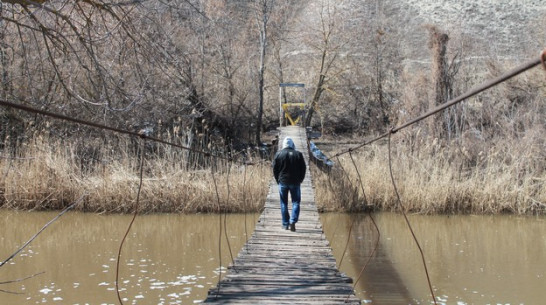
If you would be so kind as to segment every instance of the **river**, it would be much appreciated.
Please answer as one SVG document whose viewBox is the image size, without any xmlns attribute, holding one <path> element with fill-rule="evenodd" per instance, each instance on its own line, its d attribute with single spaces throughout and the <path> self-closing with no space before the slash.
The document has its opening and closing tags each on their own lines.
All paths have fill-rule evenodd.
<svg viewBox="0 0 546 305">
<path fill-rule="evenodd" d="M 431 281 L 440 304 L 542 304 L 546 296 L 546 217 L 492 216 L 421 216 L 411 215 L 410 220 L 424 252 Z M 219 228 L 225 225 L 232 253 L 235 257 L 246 241 L 245 229 L 251 235 L 257 215 L 228 215 L 225 219 L 217 215 L 202 214 L 192 215 L 144 215 L 137 218 L 123 249 L 120 272 L 120 293 L 125 304 L 195 304 L 206 298 L 208 289 L 216 284 L 219 272 Z M 131 219 L 131 215 L 104 215 L 70 212 L 46 229 L 30 246 L 0 269 L 0 305 L 25 304 L 118 304 L 115 288 L 116 260 L 120 241 Z M 404 220 L 399 214 L 380 213 L 373 215 L 380 230 L 379 246 L 359 280 L 356 289 L 358 296 L 367 304 L 431 304 L 431 299 L 421 257 Z M 351 215 L 330 213 L 321 215 L 325 233 L 331 244 L 338 263 L 347 244 L 347 249 L 340 269 L 356 280 L 377 241 L 377 234 L 368 216 L 364 214 Z M 0 210 L 0 260 L 4 260 L 57 214 L 52 212 L 19 212 Z M 221 262 L 225 266 L 232 260 L 224 232 L 222 235 Z M 35 274 L 39 274 L 23 281 L 5 284 L 1 282 L 18 280 Z"/>
</svg>

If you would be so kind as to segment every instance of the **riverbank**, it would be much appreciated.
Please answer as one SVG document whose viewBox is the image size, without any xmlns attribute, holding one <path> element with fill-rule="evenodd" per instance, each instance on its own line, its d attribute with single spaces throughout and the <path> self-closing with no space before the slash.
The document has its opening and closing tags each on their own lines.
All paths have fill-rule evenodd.
<svg viewBox="0 0 546 305">
<path fill-rule="evenodd" d="M 392 169 L 395 182 L 400 195 L 402 206 L 398 203 L 389 170 L 389 157 L 388 146 L 386 142 L 365 147 L 349 154 L 344 154 L 333 160 L 337 165 L 330 175 L 315 170 L 314 177 L 318 207 L 324 211 L 360 211 L 368 209 L 384 211 L 402 211 L 423 214 L 490 214 L 509 213 L 521 215 L 546 213 L 546 189 L 544 185 L 546 178 L 545 160 L 541 157 L 544 153 L 540 140 L 535 142 L 531 136 L 525 140 L 499 140 L 485 148 L 473 143 L 455 142 L 449 146 L 435 141 L 415 143 L 407 140 L 412 134 L 403 132 L 394 136 L 392 141 Z M 329 143 L 331 156 L 341 151 L 339 145 Z M 346 148 L 355 145 L 342 146 Z"/>
<path fill-rule="evenodd" d="M 105 146 L 97 149 L 95 161 L 82 164 L 81 155 L 76 147 L 40 137 L 33 140 L 19 149 L 15 155 L 4 151 L 0 160 L 0 207 L 18 210 L 56 210 L 64 208 L 86 193 L 84 200 L 73 209 L 80 211 L 102 213 L 131 213 L 134 209 L 139 186 L 139 158 L 130 152 L 132 144 L 128 141 L 122 142 L 115 148 Z M 188 153 L 182 150 L 164 147 L 159 154 L 147 152 L 145 157 L 139 211 L 143 213 L 186 213 L 209 212 L 257 212 L 263 206 L 271 177 L 269 163 L 263 162 L 248 166 L 228 162 L 219 159 L 215 160 L 214 171 L 208 166 L 199 166 L 198 161 L 191 161 Z"/>
<path fill-rule="evenodd" d="M 401 197 L 403 208 L 407 212 L 425 214 L 546 214 L 545 160 L 540 157 L 543 152 L 539 141 L 499 141 L 482 151 L 467 143 L 460 143 L 449 146 L 436 142 L 411 142 L 406 140 L 412 135 L 401 133 L 392 138 L 392 166 L 397 188 Z M 115 148 L 99 147 L 94 162 L 82 163 L 81 154 L 76 147 L 39 136 L 13 153 L 3 150 L 0 160 L 0 207 L 15 210 L 58 210 L 64 208 L 85 194 L 83 201 L 74 208 L 79 211 L 99 213 L 130 213 L 134 210 L 139 184 L 139 159 L 131 151 L 133 143 L 121 141 Z M 187 152 L 165 148 L 146 153 L 139 209 L 141 213 L 257 212 L 263 208 L 272 174 L 269 161 L 247 166 L 218 160 L 214 172 L 208 167 L 190 163 Z M 320 211 L 360 211 L 368 209 L 379 211 L 400 211 L 389 172 L 388 148 L 386 143 L 369 146 L 334 159 L 335 167 L 329 176 L 312 166 L 317 205 Z M 328 156 L 352 146 L 326 140 L 318 144 Z"/>
</svg>

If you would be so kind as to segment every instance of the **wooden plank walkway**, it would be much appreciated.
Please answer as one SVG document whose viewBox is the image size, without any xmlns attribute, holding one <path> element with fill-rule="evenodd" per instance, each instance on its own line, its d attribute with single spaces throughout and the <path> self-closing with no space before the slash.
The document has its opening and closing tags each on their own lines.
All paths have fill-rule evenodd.
<svg viewBox="0 0 546 305">
<path fill-rule="evenodd" d="M 312 186 L 309 169 L 301 186 L 302 199 L 300 206 L 300 217 L 296 227 L 296 232 L 282 229 L 278 187 L 272 178 L 264 210 L 259 219 L 254 232 L 248 242 L 240 252 L 233 265 L 217 287 L 211 289 L 205 303 L 230 304 L 360 304 L 360 300 L 355 297 L 352 285 L 352 280 L 339 272 L 328 241 L 325 239 L 314 199 L 314 191 Z M 287 135 L 293 139 L 297 149 L 303 153 L 309 168 L 309 159 L 307 149 L 305 129 L 298 127 L 282 127 L 279 139 L 280 144 Z"/>
</svg>

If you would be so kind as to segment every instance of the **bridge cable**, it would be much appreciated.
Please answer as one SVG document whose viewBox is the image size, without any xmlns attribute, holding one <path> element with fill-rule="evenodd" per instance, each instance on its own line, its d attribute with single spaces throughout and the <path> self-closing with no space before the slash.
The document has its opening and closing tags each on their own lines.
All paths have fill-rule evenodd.
<svg viewBox="0 0 546 305">
<path fill-rule="evenodd" d="M 544 49 L 538 58 L 529 61 L 493 79 L 488 81 L 445 103 L 437 106 L 431 110 L 419 116 L 396 127 L 392 128 L 388 131 L 370 140 L 364 142 L 345 151 L 339 152 L 331 157 L 334 157 L 348 153 L 351 151 L 359 149 L 375 142 L 412 125 L 439 112 L 457 104 L 486 90 L 520 74 L 540 64 L 542 64 L 546 71 L 546 49 Z"/>
<path fill-rule="evenodd" d="M 78 203 L 82 202 L 84 198 L 87 194 L 85 193 L 72 203 L 65 208 L 58 214 L 48 222 L 36 233 L 26 242 L 17 250 L 6 259 L 4 261 L 0 262 L 0 267 L 1 267 L 16 256 L 23 250 L 32 242 L 47 228 L 67 212 L 75 207 Z M 6 284 L 4 283 L 0 283 L 1 284 Z"/>
<path fill-rule="evenodd" d="M 377 235 L 373 249 L 368 257 L 368 258 L 354 282 L 353 286 L 353 290 L 355 289 L 369 263 L 374 256 L 377 251 L 379 247 L 380 237 L 381 236 L 379 228 L 375 220 L 372 215 L 372 211 L 368 211 L 368 216 L 371 220 L 374 227 L 376 229 Z M 347 300 L 349 299 L 350 295 L 347 295 Z"/>
<path fill-rule="evenodd" d="M 245 205 L 245 210 L 246 212 L 247 211 L 246 202 L 246 191 L 245 193 L 246 179 L 247 169 L 246 165 L 242 167 L 244 168 L 243 178 L 243 184 L 242 188 L 243 202 Z M 247 213 L 245 212 L 244 215 L 244 221 L 245 241 L 245 246 L 247 253 L 249 253 L 248 248 L 248 239 L 249 241 L 247 226 Z"/>
<path fill-rule="evenodd" d="M 367 214 L 375 228 L 377 233 L 377 236 L 374 247 L 368 258 L 368 259 L 362 268 L 353 285 L 353 291 L 360 279 L 364 271 L 375 254 L 378 248 L 381 234 L 376 222 L 372 215 L 370 210 Z M 359 182 L 364 199 L 364 203 L 366 204 L 368 203 L 363 184 L 363 180 L 359 171 L 355 160 L 350 151 L 349 155 L 351 159 L 354 168 L 358 176 Z M 348 301 L 349 297 L 348 295 L 347 299 Z"/>
<path fill-rule="evenodd" d="M 363 181 L 360 173 L 357 166 L 352 154 L 352 152 L 349 152 L 349 155 L 352 162 L 354 168 L 357 174 L 359 183 L 362 193 L 364 201 L 364 204 L 367 205 L 367 199 L 363 185 Z"/>
<path fill-rule="evenodd" d="M 222 246 L 222 218 L 220 198 L 218 187 L 216 179 L 214 172 L 214 167 L 211 163 L 211 171 L 212 177 L 214 184 L 217 201 L 217 205 L 219 218 L 219 224 L 218 247 L 219 268 L 218 273 L 218 280 L 216 298 L 217 298 L 220 293 L 222 274 L 222 254 L 221 250 Z"/>
<path fill-rule="evenodd" d="M 0 282 L 0 285 L 15 283 L 25 281 L 25 280 L 33 278 L 37 276 L 45 273 L 45 271 L 41 271 L 43 272 L 36 273 L 32 275 L 17 279 Z M 5 293 L 19 295 L 23 295 L 24 293 L 19 292 L 15 292 L 2 289 L 0 289 L 0 292 Z"/>
<path fill-rule="evenodd" d="M 345 254 L 348 247 L 349 241 L 354 223 L 354 219 L 353 219 L 350 226 L 347 239 L 340 261 L 338 265 L 341 266 L 344 259 Z M 346 177 L 350 177 L 341 163 L 339 159 L 339 156 L 336 156 L 339 166 Z M 350 179 L 347 179 L 350 184 L 350 188 L 351 190 L 354 189 L 352 182 Z M 358 188 L 356 191 L 358 192 Z M 336 229 L 337 231 L 337 226 Z"/>
<path fill-rule="evenodd" d="M 405 209 L 401 201 L 394 177 L 392 169 L 392 163 L 391 140 L 391 134 L 395 132 L 393 131 L 388 134 L 388 150 L 389 170 L 392 183 L 396 196 L 398 203 L 403 215 L 407 225 L 411 233 L 417 247 L 420 253 L 430 292 L 432 296 L 434 304 L 437 305 L 436 297 L 435 297 L 430 278 L 425 258 L 424 253 L 416 236 L 409 220 L 406 214 Z"/>
<path fill-rule="evenodd" d="M 232 263 L 232 269 L 236 272 L 234 273 L 238 273 L 234 265 L 234 258 L 231 246 L 228 235 L 227 226 L 227 212 L 224 208 L 224 232 L 227 244 L 231 259 Z M 227 192 L 227 196 L 226 203 L 228 203 L 229 205 L 230 191 L 231 187 L 230 189 L 229 179 L 231 167 L 231 163 L 227 163 L 228 168 L 226 178 Z"/>
<path fill-rule="evenodd" d="M 371 220 L 377 233 L 377 237 L 373 248 L 369 256 L 363 267 L 359 273 L 353 285 L 353 290 L 354 290 L 369 263 L 375 254 L 379 246 L 380 238 L 380 231 L 378 226 L 375 220 L 372 215 L 372 211 L 368 211 L 367 215 Z M 351 161 L 357 173 L 360 186 L 364 198 L 364 202 L 367 203 L 367 199 L 363 185 L 363 181 L 354 159 L 350 152 Z M 338 268 L 340 268 L 347 250 L 355 220 L 353 219 L 351 223 L 346 242 L 340 261 L 338 264 Z M 348 172 L 344 168 L 338 156 L 336 157 L 338 164 L 342 171 L 345 177 L 349 178 Z M 331 181 L 331 173 L 329 172 L 327 176 L 329 185 L 333 192 L 336 192 Z M 335 236 L 339 223 L 337 222 L 333 235 Z M 351 188 L 353 188 L 352 181 L 349 179 L 347 181 L 351 184 Z M 351 293 L 347 296 L 346 303 L 351 296 Z"/>
<path fill-rule="evenodd" d="M 7 101 L 7 100 L 0 99 L 0 106 L 4 106 L 10 108 L 18 109 L 26 112 L 38 114 L 49 117 L 83 125 L 113 132 L 137 137 L 149 140 L 153 142 L 160 143 L 192 152 L 204 155 L 203 156 L 226 160 L 230 162 L 236 162 L 235 160 L 218 155 L 214 155 L 209 152 L 204 151 L 185 146 L 147 135 L 143 131 L 138 132 L 126 130 L 105 125 L 76 118 L 70 117 L 66 115 L 59 114 L 48 111 L 38 109 L 28 106 Z M 247 163 L 249 165 L 253 165 L 255 164 Z"/>
<path fill-rule="evenodd" d="M 363 266 L 356 279 L 353 285 L 353 290 L 354 290 L 360 279 L 364 271 L 375 254 L 378 248 L 380 240 L 380 231 L 375 220 L 372 215 L 371 210 L 367 214 L 375 228 L 377 233 L 377 237 L 373 248 L 367 260 Z M 363 181 L 357 166 L 356 162 L 351 153 L 349 153 L 353 166 L 357 173 L 358 177 L 359 184 L 364 198 L 364 203 L 367 204 L 367 199 L 363 185 Z M 353 224 L 354 226 L 355 219 L 353 219 L 349 230 L 345 248 L 343 252 L 342 257 L 338 266 L 340 268 L 348 246 L 352 232 Z M 339 156 L 337 156 L 338 164 L 340 166 L 348 179 L 350 177 L 341 164 Z M 346 302 L 348 301 L 351 296 L 350 293 L 347 297 Z M 352 188 L 352 183 L 350 179 L 347 180 L 351 183 Z"/>
<path fill-rule="evenodd" d="M 121 255 L 123 246 L 127 237 L 138 214 L 139 210 L 140 201 L 140 197 L 143 181 L 143 176 L 144 158 L 145 152 L 144 150 L 146 141 L 142 139 L 141 144 L 140 157 L 139 182 L 136 201 L 135 204 L 135 208 L 133 216 L 121 241 L 119 246 L 116 265 L 116 279 L 115 283 L 116 291 L 119 303 L 122 305 L 124 304 L 121 297 L 120 293 L 119 284 L 119 276 Z"/>
<path fill-rule="evenodd" d="M 227 212 L 222 210 L 220 197 L 219 193 L 217 180 L 215 174 L 214 168 L 217 164 L 216 161 L 211 167 L 211 172 L 215 188 L 215 191 L 217 200 L 217 204 L 219 219 L 218 251 L 219 261 L 218 285 L 217 283 L 216 299 L 220 293 L 222 274 L 222 233 L 224 233 L 228 247 L 229 252 L 232 260 L 232 265 L 234 264 L 234 260 L 230 244 L 227 233 Z M 229 199 L 229 178 L 230 168 L 228 164 L 227 184 L 228 190 L 228 201 Z M 237 270 L 233 267 L 234 271 L 237 272 Z M 223 220 L 221 219 L 224 215 Z M 223 231 L 222 226 L 224 229 Z"/>
</svg>

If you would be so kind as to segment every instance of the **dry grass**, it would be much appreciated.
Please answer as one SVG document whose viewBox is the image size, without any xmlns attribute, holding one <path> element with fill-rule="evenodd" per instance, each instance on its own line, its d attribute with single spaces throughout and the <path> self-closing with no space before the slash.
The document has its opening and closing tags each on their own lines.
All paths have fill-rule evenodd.
<svg viewBox="0 0 546 305">
<path fill-rule="evenodd" d="M 488 214 L 495 213 L 546 214 L 546 138 L 546 121 L 544 71 L 536 69 L 488 90 L 449 109 L 449 116 L 445 113 L 429 118 L 397 133 L 392 136 L 392 164 L 395 181 L 401 197 L 403 207 L 406 211 L 425 214 L 440 213 L 465 213 Z M 318 204 L 325 210 L 361 210 L 369 206 L 382 210 L 400 210 L 390 177 L 387 144 L 383 143 L 367 147 L 352 153 L 363 183 L 364 193 L 360 187 L 359 176 L 348 154 L 344 155 L 335 161 L 346 171 L 334 171 L 330 178 L 318 172 L 314 174 Z M 394 126 L 412 119 L 426 112 L 434 90 L 425 72 L 404 75 L 401 100 L 393 110 L 397 118 Z M 481 77 L 490 78 L 509 68 L 493 62 L 489 64 L 489 74 L 474 79 L 475 72 L 467 65 L 463 74 L 462 86 L 460 81 L 456 91 L 461 93 L 482 82 Z M 330 155 L 341 151 L 341 147 L 332 148 Z M 446 127 L 448 116 L 450 129 Z M 341 140 L 333 139 L 334 145 Z"/>
<path fill-rule="evenodd" d="M 42 137 L 36 137 L 32 142 L 19 149 L 16 156 L 12 157 L 9 151 L 4 151 L 0 163 L 0 205 L 6 208 L 29 210 L 62 209 L 86 192 L 86 200 L 75 209 L 92 212 L 119 212 L 124 213 L 134 211 L 139 181 L 139 158 L 134 156 L 129 152 L 130 143 L 123 143 L 115 150 L 105 148 L 99 149 L 100 161 L 83 165 L 75 147 Z M 160 157 L 153 153 L 147 153 L 144 163 L 144 171 L 139 210 L 144 213 L 165 212 L 191 213 L 196 212 L 255 212 L 261 209 L 265 200 L 271 175 L 268 163 L 244 167 L 233 164 L 229 167 L 227 162 L 217 162 L 214 177 L 210 169 L 186 170 L 197 166 L 187 165 L 185 152 L 176 149 L 164 148 Z M 214 179 L 218 189 L 218 201 Z"/>
<path fill-rule="evenodd" d="M 418 150 L 409 148 L 407 144 L 393 139 L 392 167 L 395 181 L 401 197 L 403 209 L 408 212 L 428 214 L 451 213 L 493 214 L 497 213 L 542 214 L 546 213 L 546 190 L 544 186 L 546 175 L 543 145 L 537 134 L 535 139 L 499 142 L 490 146 L 488 151 L 477 151 L 476 161 L 468 159 L 468 143 L 445 148 L 438 143 L 422 144 Z M 355 166 L 348 155 L 344 155 L 338 159 L 345 171 L 337 172 L 330 177 L 317 171 L 314 174 L 317 203 L 325 210 L 356 210 L 371 206 L 376 209 L 397 211 L 401 208 L 398 204 L 389 172 L 388 147 L 384 144 L 371 146 L 353 155 L 358 170 L 362 179 L 365 195 L 363 196 Z"/>
</svg>

